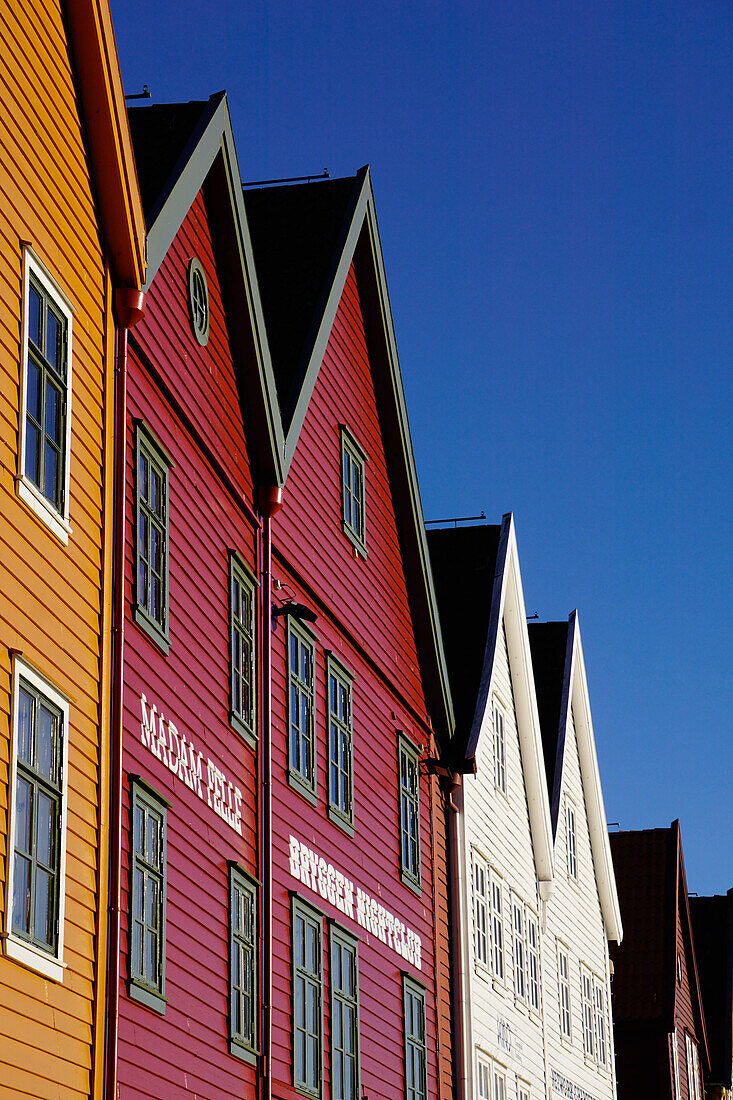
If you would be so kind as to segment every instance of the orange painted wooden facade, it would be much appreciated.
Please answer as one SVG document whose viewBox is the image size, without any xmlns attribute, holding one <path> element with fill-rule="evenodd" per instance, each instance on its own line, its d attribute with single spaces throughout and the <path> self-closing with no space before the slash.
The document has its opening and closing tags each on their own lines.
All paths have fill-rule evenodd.
<svg viewBox="0 0 733 1100">
<path fill-rule="evenodd" d="M 107 861 L 106 832 L 108 773 L 114 378 L 113 290 L 118 287 L 140 288 L 144 277 L 142 216 L 107 0 L 39 0 L 31 5 L 4 5 L 0 21 L 0 503 L 0 1023 L 0 1090 L 4 1095 L 67 1098 L 102 1094 Z M 51 817 L 51 845 L 63 854 L 50 888 L 59 925 L 53 949 L 17 932 L 16 913 L 26 913 L 15 860 L 16 822 L 25 805 L 14 791 L 14 759 L 18 756 L 19 683 L 34 689 L 37 699 L 62 703 L 60 799 Z M 28 284 L 33 277 L 45 306 L 44 338 L 51 359 L 51 316 L 65 319 L 66 333 L 55 346 L 65 364 L 68 437 L 61 438 L 59 491 L 37 491 L 21 451 L 29 449 L 31 387 L 27 380 Z M 43 441 L 52 438 L 50 397 L 46 397 Z M 8 881 L 16 865 L 15 909 Z"/>
</svg>

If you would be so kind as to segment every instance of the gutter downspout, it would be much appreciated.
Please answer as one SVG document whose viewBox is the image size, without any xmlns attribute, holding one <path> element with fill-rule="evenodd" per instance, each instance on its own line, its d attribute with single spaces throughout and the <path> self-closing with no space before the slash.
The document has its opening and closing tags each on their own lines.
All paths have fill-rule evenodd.
<svg viewBox="0 0 733 1100">
<path fill-rule="evenodd" d="M 260 1100 L 272 1100 L 272 1037 L 273 979 L 272 956 L 273 939 L 272 834 L 272 669 L 271 634 L 272 582 L 271 572 L 272 558 L 272 517 L 283 507 L 283 488 L 271 485 L 260 490 L 260 509 L 263 517 L 261 563 L 262 574 L 260 590 L 262 658 L 261 735 L 260 739 L 261 815 L 261 846 L 260 863 L 263 892 L 261 935 L 262 940 L 261 993 L 262 1015 L 262 1034 L 260 1068 Z"/>
<path fill-rule="evenodd" d="M 119 1014 L 121 876 L 122 834 L 122 731 L 124 671 L 126 500 L 127 406 L 127 373 L 128 333 L 142 318 L 144 311 L 144 292 L 135 289 L 119 288 L 115 291 L 115 310 L 118 324 L 115 369 L 115 409 L 114 534 L 112 660 L 112 709 L 110 735 L 112 760 L 110 771 L 110 813 L 108 937 L 107 1024 L 106 1035 L 105 1094 L 108 1100 L 117 1100 L 117 1078 Z"/>
<path fill-rule="evenodd" d="M 463 795 L 462 776 L 454 771 L 450 777 L 447 804 L 450 870 L 451 940 L 453 963 L 452 997 L 453 1001 L 453 1035 L 455 1058 L 455 1100 L 469 1100 L 468 1089 L 466 1051 L 466 1023 L 467 1015 L 466 994 L 465 955 L 462 931 L 463 930 L 461 856 L 458 832 L 460 819 L 463 808 Z M 454 801 L 454 793 L 458 801 Z"/>
</svg>

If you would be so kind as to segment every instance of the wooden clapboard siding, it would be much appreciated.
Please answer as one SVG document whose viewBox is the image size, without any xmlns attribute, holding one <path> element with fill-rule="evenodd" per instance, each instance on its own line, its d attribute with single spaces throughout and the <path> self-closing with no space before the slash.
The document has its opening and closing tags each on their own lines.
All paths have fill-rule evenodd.
<svg viewBox="0 0 733 1100">
<path fill-rule="evenodd" d="M 107 688 L 102 684 L 102 667 L 109 663 L 99 640 L 112 581 L 104 550 L 108 529 L 111 387 L 111 318 L 108 274 L 64 12 L 59 0 L 36 0 L 32 5 L 6 5 L 0 23 L 0 526 L 0 894 L 3 924 L 9 847 L 7 838 L 11 650 L 17 650 L 71 699 L 64 956 L 67 966 L 62 983 L 53 982 L 5 957 L 0 957 L 0 1079 L 11 1095 L 78 1097 L 91 1095 L 95 1006 L 99 1006 L 99 893 L 100 798 L 106 798 L 105 766 L 100 757 L 100 719 L 106 727 Z M 17 498 L 13 479 L 18 465 L 23 243 L 29 243 L 73 305 L 70 488 L 70 539 L 65 547 Z"/>
<path fill-rule="evenodd" d="M 256 753 L 229 724 L 229 550 L 235 550 L 256 576 L 257 531 L 219 474 L 217 462 L 240 494 L 252 499 L 252 476 L 206 203 L 199 193 L 150 288 L 144 320 L 135 331 L 128 364 L 126 605 L 128 610 L 125 654 L 121 976 L 118 1080 L 124 1097 L 191 1092 L 202 1098 L 255 1095 L 255 1070 L 228 1051 L 229 860 L 258 874 Z M 167 813 L 167 902 L 165 1012 L 163 1016 L 129 998 L 127 991 L 129 950 L 130 774 L 141 776 L 170 803 Z M 166 657 L 133 619 L 135 421 L 142 420 L 172 459 L 169 475 L 169 608 L 170 652 Z M 141 743 L 141 694 L 203 753 L 202 801 Z M 207 756 L 242 790 L 242 837 L 214 813 L 206 799 Z M 195 254 L 205 268 L 210 298 L 210 335 L 206 348 L 199 347 L 191 332 L 187 309 L 188 261 Z"/>
</svg>

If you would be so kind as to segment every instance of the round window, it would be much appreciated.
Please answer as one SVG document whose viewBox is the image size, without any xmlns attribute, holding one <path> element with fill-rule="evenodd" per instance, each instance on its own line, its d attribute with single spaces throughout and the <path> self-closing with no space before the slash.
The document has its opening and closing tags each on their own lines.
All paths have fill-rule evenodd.
<svg viewBox="0 0 733 1100">
<path fill-rule="evenodd" d="M 198 259 L 192 258 L 189 263 L 188 276 L 188 295 L 190 319 L 195 337 L 200 346 L 205 346 L 208 340 L 209 332 L 209 301 L 207 281 L 203 268 Z"/>
</svg>

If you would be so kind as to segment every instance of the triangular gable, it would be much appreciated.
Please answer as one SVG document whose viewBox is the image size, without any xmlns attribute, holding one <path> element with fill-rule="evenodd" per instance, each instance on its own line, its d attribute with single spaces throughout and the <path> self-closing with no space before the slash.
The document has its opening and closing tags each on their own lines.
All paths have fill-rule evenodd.
<svg viewBox="0 0 733 1100">
<path fill-rule="evenodd" d="M 565 662 L 551 805 L 553 842 L 557 843 L 559 811 L 564 783 L 569 723 L 574 717 L 575 735 L 595 874 L 607 938 L 620 943 L 623 935 L 622 923 L 608 833 L 590 709 L 586 674 L 577 611 L 570 614 L 568 625 Z"/>
<path fill-rule="evenodd" d="M 133 141 L 140 168 L 148 226 L 148 263 L 146 289 L 150 286 L 198 193 L 206 185 L 214 193 L 216 212 L 229 211 L 223 233 L 218 234 L 218 243 L 227 272 L 230 299 L 237 297 L 247 305 L 245 309 L 230 309 L 227 313 L 236 343 L 250 348 L 257 371 L 240 371 L 240 381 L 252 413 L 253 437 L 261 479 L 268 484 L 282 485 L 284 478 L 284 438 L 258 287 L 226 94 L 222 92 L 211 97 L 208 101 L 132 109 L 130 113 Z"/>
<path fill-rule="evenodd" d="M 499 646 L 503 644 L 502 623 L 506 636 L 536 870 L 540 882 L 551 882 L 554 871 L 554 856 L 539 718 L 534 683 L 523 593 L 513 517 L 510 513 L 503 517 L 499 535 L 493 575 L 485 578 L 490 582 L 490 601 L 487 607 L 481 604 L 482 595 L 471 589 L 471 602 L 467 604 L 464 577 L 455 570 L 452 593 L 443 577 L 441 581 L 441 610 L 452 602 L 461 600 L 466 619 L 477 611 L 484 625 L 479 642 L 479 653 L 483 654 L 478 682 L 474 684 L 473 695 L 464 709 L 467 719 L 466 727 L 457 731 L 456 756 L 458 768 L 467 772 L 473 769 L 480 736 L 490 707 Z M 451 668 L 452 682 L 459 686 L 462 681 L 456 679 L 463 660 L 471 660 L 470 655 L 461 656 L 460 646 L 455 646 L 452 653 Z M 442 555 L 446 555 L 452 534 L 458 540 L 461 534 L 445 529 Z M 436 532 L 431 532 L 429 538 L 437 543 Z"/>
</svg>

